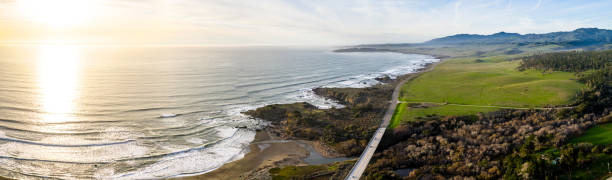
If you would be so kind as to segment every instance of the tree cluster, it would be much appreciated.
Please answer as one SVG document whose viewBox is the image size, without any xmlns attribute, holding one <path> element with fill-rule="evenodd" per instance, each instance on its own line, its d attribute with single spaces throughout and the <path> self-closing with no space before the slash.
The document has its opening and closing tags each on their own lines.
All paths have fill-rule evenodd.
<svg viewBox="0 0 612 180">
<path fill-rule="evenodd" d="M 542 71 L 552 71 L 575 72 L 581 72 L 596 69 L 600 69 L 612 65 L 612 50 L 605 51 L 572 51 L 566 52 L 550 53 L 540 54 L 523 58 L 519 67 L 517 68 L 520 70 L 534 69 Z"/>
<path fill-rule="evenodd" d="M 447 117 L 437 120 L 431 120 L 423 122 L 412 122 L 403 124 L 386 134 L 385 138 L 397 143 L 383 142 L 391 145 L 383 151 L 375 155 L 373 162 L 368 169 L 369 179 L 377 179 L 384 175 L 392 174 L 393 170 L 411 168 L 416 168 L 408 178 L 431 179 L 447 179 L 451 178 L 466 179 L 497 179 L 503 177 L 505 170 L 503 158 L 507 155 L 512 153 L 514 149 L 521 146 L 529 136 L 547 140 L 548 144 L 555 146 L 562 146 L 567 140 L 580 134 L 597 123 L 601 123 L 600 116 L 594 114 L 590 114 L 577 118 L 559 118 L 557 110 L 505 110 L 486 114 L 481 114 L 476 117 Z M 398 176 L 383 176 L 389 178 Z M 606 110 L 608 114 L 610 109 Z"/>
<path fill-rule="evenodd" d="M 600 177 L 609 173 L 611 169 L 599 169 L 589 172 L 588 177 L 584 177 L 576 176 L 575 171 L 587 168 L 594 163 L 598 163 L 605 166 L 609 163 L 612 152 L 612 146 L 595 145 L 588 143 L 572 144 L 568 144 L 558 148 L 548 148 L 547 137 L 540 137 L 530 136 L 520 148 L 518 148 L 504 159 L 504 166 L 505 172 L 503 178 L 506 179 L 575 179 Z"/>
<path fill-rule="evenodd" d="M 595 70 L 591 72 L 579 74 L 579 80 L 584 83 L 587 87 L 577 94 L 576 99 L 576 104 L 577 108 L 575 108 L 573 114 L 579 115 L 589 113 L 599 113 L 608 107 L 612 105 L 612 66 L 607 66 L 607 67 Z"/>
</svg>

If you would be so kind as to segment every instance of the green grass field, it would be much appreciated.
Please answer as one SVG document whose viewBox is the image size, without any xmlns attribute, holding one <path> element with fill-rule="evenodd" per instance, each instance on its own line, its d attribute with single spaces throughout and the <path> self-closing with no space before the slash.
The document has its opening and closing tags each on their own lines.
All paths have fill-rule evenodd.
<svg viewBox="0 0 612 180">
<path fill-rule="evenodd" d="M 561 72 L 544 73 L 539 71 L 531 70 L 521 72 L 516 69 L 521 61 L 507 61 L 521 56 L 517 55 L 500 55 L 485 57 L 461 58 L 450 59 L 436 66 L 434 70 L 423 74 L 404 85 L 400 94 L 400 100 L 408 102 L 430 102 L 488 106 L 497 106 L 520 107 L 524 108 L 550 106 L 568 104 L 572 102 L 575 95 L 584 85 L 575 80 L 575 75 L 571 73 Z M 389 127 L 394 127 L 403 121 L 410 121 L 420 119 L 429 115 L 435 114 L 439 116 L 476 114 L 480 112 L 487 112 L 496 110 L 496 108 L 466 107 L 448 105 L 426 108 L 409 108 L 404 104 L 399 104 Z"/>
<path fill-rule="evenodd" d="M 437 66 L 433 71 L 424 74 L 403 86 L 402 92 L 400 97 L 402 101 L 418 102 L 445 102 L 458 104 L 487 105 L 522 107 L 539 107 L 547 105 L 557 105 L 569 103 L 572 99 L 577 91 L 583 87 L 583 85 L 574 80 L 575 76 L 571 73 L 559 72 L 545 73 L 529 70 L 531 71 L 520 72 L 515 69 L 518 65 L 519 61 L 507 61 L 495 63 L 475 63 L 469 60 L 451 60 Z"/>
<path fill-rule="evenodd" d="M 601 124 L 587 130 L 582 136 L 573 139 L 569 142 L 573 143 L 588 142 L 597 145 L 603 145 L 612 144 L 612 123 L 609 123 L 605 124 Z"/>
<path fill-rule="evenodd" d="M 595 145 L 607 145 L 612 144 L 612 123 L 611 123 L 597 125 L 589 129 L 582 135 L 571 140 L 570 139 L 570 143 L 581 143 L 585 142 L 587 143 L 591 143 Z M 605 154 L 596 154 L 597 156 L 596 161 L 589 164 L 588 168 L 584 168 L 579 170 L 575 172 L 572 179 L 590 179 L 593 177 L 600 177 L 608 175 L 609 178 L 608 168 L 608 163 L 612 160 L 612 156 Z"/>
<path fill-rule="evenodd" d="M 454 116 L 469 115 L 476 114 L 480 112 L 489 112 L 493 111 L 498 110 L 498 108 L 486 107 L 469 107 L 449 105 L 443 105 L 434 107 L 424 108 L 413 108 L 407 107 L 408 103 L 399 103 L 397 109 L 393 116 L 389 127 L 393 128 L 400 124 L 403 121 L 407 121 L 426 120 L 427 117 L 441 116 L 445 116 L 456 115 Z"/>
<path fill-rule="evenodd" d="M 350 165 L 352 165 L 356 162 L 353 160 L 347 160 L 349 161 L 334 162 L 336 163 L 318 165 L 296 166 L 286 166 L 282 168 L 278 167 L 270 169 L 269 172 L 273 180 L 281 180 L 304 179 L 328 179 L 340 167 Z M 317 174 L 321 176 L 312 176 Z"/>
<path fill-rule="evenodd" d="M 401 104 L 397 104 L 396 109 L 394 112 L 393 117 L 392 115 L 391 121 L 388 127 L 391 128 L 393 128 L 399 125 L 402 120 L 401 115 L 402 117 L 405 113 L 406 115 L 407 107 L 407 103 L 399 103 Z"/>
</svg>

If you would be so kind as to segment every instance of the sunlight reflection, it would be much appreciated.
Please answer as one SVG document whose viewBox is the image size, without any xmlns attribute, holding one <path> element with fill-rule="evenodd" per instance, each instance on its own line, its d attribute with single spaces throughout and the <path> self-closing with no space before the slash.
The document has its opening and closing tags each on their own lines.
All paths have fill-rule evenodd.
<svg viewBox="0 0 612 180">
<path fill-rule="evenodd" d="M 42 97 L 41 96 L 42 109 L 44 113 L 42 118 L 44 122 L 64 122 L 73 120 L 74 116 L 71 115 L 75 110 L 75 101 L 78 92 L 77 88 L 78 78 L 78 69 L 79 57 L 80 59 L 78 48 L 74 46 L 58 45 L 45 45 L 40 47 L 39 52 L 38 63 L 39 85 Z"/>
</svg>

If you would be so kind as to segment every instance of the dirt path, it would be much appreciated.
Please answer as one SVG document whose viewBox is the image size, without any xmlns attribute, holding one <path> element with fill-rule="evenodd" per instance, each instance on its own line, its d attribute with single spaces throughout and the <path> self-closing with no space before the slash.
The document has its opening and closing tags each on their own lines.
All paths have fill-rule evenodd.
<svg viewBox="0 0 612 180">
<path fill-rule="evenodd" d="M 473 107 L 483 107 L 487 108 L 488 107 L 492 108 L 509 109 L 527 110 L 530 109 L 548 110 L 555 109 L 570 109 L 574 108 L 573 106 L 565 107 L 533 107 L 529 108 L 523 107 L 500 106 L 490 105 L 480 105 L 460 104 L 449 103 L 431 102 L 415 102 L 401 101 L 396 102 L 399 103 L 427 103 L 431 104 L 448 105 L 456 106 Z"/>
</svg>

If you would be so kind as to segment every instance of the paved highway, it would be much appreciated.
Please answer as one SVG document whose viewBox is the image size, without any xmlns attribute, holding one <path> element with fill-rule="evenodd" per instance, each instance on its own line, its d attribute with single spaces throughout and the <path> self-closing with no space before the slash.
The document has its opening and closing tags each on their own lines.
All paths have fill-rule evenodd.
<svg viewBox="0 0 612 180">
<path fill-rule="evenodd" d="M 367 146 L 356 163 L 353 167 L 350 172 L 345 179 L 348 180 L 358 180 L 361 176 L 365 170 L 378 145 L 384 134 L 391 120 L 393 114 L 399 101 L 398 100 L 399 93 L 403 84 L 416 76 L 421 73 L 426 72 L 432 69 L 438 63 L 435 63 L 426 70 L 419 73 L 412 74 L 411 76 L 406 78 L 397 84 L 395 88 L 393 93 L 391 102 L 384 116 L 381 124 L 369 142 Z"/>
</svg>

